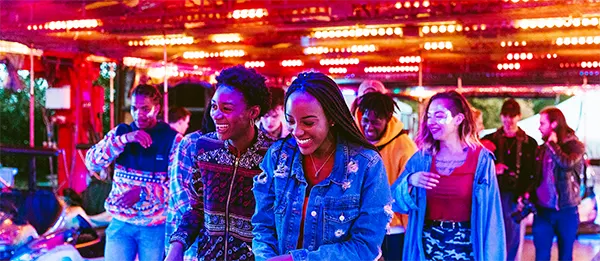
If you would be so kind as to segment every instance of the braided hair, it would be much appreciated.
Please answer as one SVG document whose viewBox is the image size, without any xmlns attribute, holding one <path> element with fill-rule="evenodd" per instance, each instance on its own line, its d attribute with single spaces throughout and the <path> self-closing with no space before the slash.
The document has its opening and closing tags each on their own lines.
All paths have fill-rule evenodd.
<svg viewBox="0 0 600 261">
<path fill-rule="evenodd" d="M 395 109 L 399 109 L 397 104 L 396 104 L 391 96 L 382 93 L 376 92 L 370 92 L 365 94 L 358 99 L 357 108 L 361 113 L 365 113 L 366 111 L 373 112 L 377 118 L 384 118 L 387 120 L 391 119 L 395 110 Z"/>
<path fill-rule="evenodd" d="M 300 73 L 287 90 L 285 100 L 286 104 L 291 94 L 297 91 L 303 91 L 314 97 L 321 105 L 328 120 L 333 121 L 334 125 L 330 128 L 335 134 L 339 135 L 342 139 L 369 149 L 378 151 L 372 144 L 368 142 L 354 121 L 349 109 L 346 104 L 338 85 L 329 77 L 322 73 L 312 72 Z"/>
</svg>

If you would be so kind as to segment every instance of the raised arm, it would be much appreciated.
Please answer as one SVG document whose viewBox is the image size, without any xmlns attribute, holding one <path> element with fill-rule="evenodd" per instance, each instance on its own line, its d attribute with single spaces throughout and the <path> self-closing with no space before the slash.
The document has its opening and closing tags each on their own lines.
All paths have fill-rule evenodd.
<svg viewBox="0 0 600 261">
<path fill-rule="evenodd" d="M 127 142 L 124 135 L 116 136 L 116 128 L 107 133 L 103 139 L 88 150 L 86 154 L 85 163 L 87 168 L 92 171 L 99 172 L 105 168 L 113 162 L 124 150 Z"/>
</svg>

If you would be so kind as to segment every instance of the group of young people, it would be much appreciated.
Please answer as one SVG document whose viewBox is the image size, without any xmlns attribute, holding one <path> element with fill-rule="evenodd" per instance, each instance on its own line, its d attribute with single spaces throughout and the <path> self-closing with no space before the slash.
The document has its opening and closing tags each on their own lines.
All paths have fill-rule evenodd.
<svg viewBox="0 0 600 261">
<path fill-rule="evenodd" d="M 118 125 L 86 154 L 86 164 L 90 170 L 97 171 L 115 162 L 113 188 L 104 206 L 113 218 L 106 232 L 105 260 L 189 260 L 423 260 L 506 260 L 506 246 L 502 201 L 498 187 L 494 155 L 479 142 L 472 108 L 462 95 L 453 91 L 438 93 L 429 99 L 414 143 L 404 130 L 402 124 L 393 114 L 397 106 L 380 83 L 366 82 L 359 88 L 359 95 L 351 110 L 346 104 L 338 85 L 325 74 L 314 72 L 300 73 L 285 92 L 270 90 L 265 83 L 265 78 L 252 69 L 236 66 L 222 70 L 218 77 L 214 95 L 207 112 L 213 127 L 183 135 L 157 119 L 161 99 L 159 91 L 154 86 L 140 85 L 133 90 L 131 98 L 132 123 Z M 560 146 L 549 145 L 549 157 L 558 157 Z M 557 196 L 558 204 L 562 207 L 565 199 Z"/>
</svg>

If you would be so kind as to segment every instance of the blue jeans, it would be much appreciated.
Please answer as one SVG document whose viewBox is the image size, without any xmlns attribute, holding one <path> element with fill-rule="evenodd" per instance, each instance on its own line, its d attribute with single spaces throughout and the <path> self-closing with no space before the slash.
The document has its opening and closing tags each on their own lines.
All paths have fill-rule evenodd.
<svg viewBox="0 0 600 261">
<path fill-rule="evenodd" d="M 501 200 L 503 212 L 505 232 L 506 238 L 507 260 L 511 261 L 515 260 L 518 251 L 520 240 L 520 223 L 516 223 L 511 217 L 511 213 L 517 210 L 517 204 L 514 193 L 510 192 L 501 192 Z"/>
<path fill-rule="evenodd" d="M 106 231 L 105 261 L 134 261 L 137 255 L 139 255 L 139 261 L 158 261 L 164 259 L 164 249 L 165 225 L 151 226 L 139 226 L 127 223 L 113 218 Z"/>
<path fill-rule="evenodd" d="M 534 221 L 532 227 L 532 231 L 536 254 L 536 260 L 550 260 L 551 256 L 551 248 L 553 243 L 553 239 L 555 235 L 557 236 L 558 252 L 558 260 L 572 260 L 573 256 L 573 245 L 576 239 L 579 222 L 579 216 L 577 207 L 572 207 L 559 210 L 537 207 L 537 213 L 534 217 Z"/>
</svg>

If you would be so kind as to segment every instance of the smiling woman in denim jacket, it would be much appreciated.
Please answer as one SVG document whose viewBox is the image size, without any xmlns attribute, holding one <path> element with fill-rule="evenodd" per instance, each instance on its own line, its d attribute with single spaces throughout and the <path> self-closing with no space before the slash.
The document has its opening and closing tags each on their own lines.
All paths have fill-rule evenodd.
<svg viewBox="0 0 600 261">
<path fill-rule="evenodd" d="M 386 226 L 391 219 L 391 197 L 385 174 L 385 169 L 381 158 L 373 146 L 363 136 L 354 122 L 337 85 L 333 80 L 321 73 L 301 73 L 289 88 L 285 100 L 285 116 L 291 130 L 291 135 L 271 146 L 261 165 L 263 173 L 255 177 L 253 190 L 256 200 L 256 211 L 252 218 L 253 230 L 253 250 L 256 260 L 374 260 L 379 257 L 381 244 L 386 231 Z"/>
<path fill-rule="evenodd" d="M 403 252 L 403 260 L 506 260 L 505 237 L 502 210 L 493 156 L 487 149 L 483 148 L 477 137 L 474 118 L 470 106 L 465 98 L 454 90 L 436 94 L 430 99 L 422 119 L 417 141 L 421 149 L 409 160 L 402 175 L 392 186 L 392 194 L 395 200 L 394 211 L 410 214 Z"/>
</svg>

